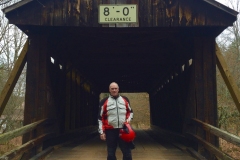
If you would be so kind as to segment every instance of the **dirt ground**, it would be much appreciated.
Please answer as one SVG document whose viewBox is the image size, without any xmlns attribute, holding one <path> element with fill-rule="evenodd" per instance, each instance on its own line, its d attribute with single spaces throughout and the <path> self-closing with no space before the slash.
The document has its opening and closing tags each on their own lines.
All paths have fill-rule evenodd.
<svg viewBox="0 0 240 160">
<path fill-rule="evenodd" d="M 9 151 L 10 151 L 15 148 L 21 145 L 22 143 L 22 136 L 18 137 L 17 137 L 13 139 L 7 143 L 3 144 L 0 144 L 0 155 L 1 155 Z"/>
</svg>

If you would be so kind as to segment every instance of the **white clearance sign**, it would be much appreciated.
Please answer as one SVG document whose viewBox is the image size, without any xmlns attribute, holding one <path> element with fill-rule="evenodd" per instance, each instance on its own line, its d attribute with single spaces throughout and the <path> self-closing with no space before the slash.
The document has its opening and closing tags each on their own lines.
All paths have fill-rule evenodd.
<svg viewBox="0 0 240 160">
<path fill-rule="evenodd" d="M 99 17 L 98 22 L 101 24 L 119 23 L 137 23 L 138 21 L 138 19 L 137 14 L 138 16 L 137 9 L 137 5 L 135 4 L 103 4 L 99 5 Z"/>
</svg>

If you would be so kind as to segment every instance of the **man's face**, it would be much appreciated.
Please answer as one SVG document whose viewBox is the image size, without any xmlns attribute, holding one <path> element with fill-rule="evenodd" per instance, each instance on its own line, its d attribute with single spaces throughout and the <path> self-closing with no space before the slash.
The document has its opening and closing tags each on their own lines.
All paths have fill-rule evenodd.
<svg viewBox="0 0 240 160">
<path fill-rule="evenodd" d="M 112 83 L 109 88 L 110 95 L 113 96 L 118 96 L 119 88 L 117 84 L 113 83 Z"/>
</svg>

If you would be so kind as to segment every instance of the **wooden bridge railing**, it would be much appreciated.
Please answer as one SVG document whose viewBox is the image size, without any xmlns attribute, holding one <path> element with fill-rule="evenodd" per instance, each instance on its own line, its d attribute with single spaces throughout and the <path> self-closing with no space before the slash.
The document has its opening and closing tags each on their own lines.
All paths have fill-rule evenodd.
<svg viewBox="0 0 240 160">
<path fill-rule="evenodd" d="M 48 148 L 41 150 L 35 156 L 30 159 L 34 160 L 47 156 L 43 154 L 47 154 L 55 148 L 64 144 L 67 143 L 81 139 L 81 138 L 86 139 L 86 135 L 89 136 L 93 135 L 97 132 L 96 126 L 87 126 L 89 127 L 84 127 L 79 129 L 73 130 L 63 134 L 57 135 L 58 134 L 53 131 L 53 132 L 44 133 L 34 139 L 33 139 L 18 147 L 17 147 L 1 156 L 0 155 L 0 160 L 10 160 L 22 157 L 23 154 L 33 148 L 33 147 L 40 146 L 49 139 L 51 139 L 51 143 L 48 143 Z M 0 135 L 0 143 L 4 143 L 16 137 L 24 135 L 24 134 L 34 130 L 38 128 L 39 126 L 44 127 L 44 125 L 52 125 L 54 124 L 54 120 L 50 119 L 43 119 L 20 128 Z"/>
<path fill-rule="evenodd" d="M 197 127 L 202 129 L 209 133 L 214 135 L 227 141 L 239 147 L 240 147 L 240 137 L 237 136 L 220 129 L 209 124 L 203 122 L 197 119 L 192 119 L 192 123 L 197 126 Z M 214 146 L 214 145 L 210 143 L 198 136 L 191 133 L 188 133 L 185 135 L 189 136 L 195 140 L 200 144 L 207 150 L 222 160 L 234 160 L 234 158 L 227 154 L 221 151 L 218 147 L 219 146 Z"/>
<path fill-rule="evenodd" d="M 23 153 L 36 146 L 40 144 L 45 140 L 54 136 L 54 133 L 45 133 L 38 137 L 29 141 L 26 143 L 6 153 L 0 157 L 0 160 L 13 159 L 13 158 L 21 156 Z M 39 121 L 38 121 L 22 127 L 18 129 L 5 133 L 0 135 L 0 143 L 4 143 L 16 137 L 21 136 L 24 134 L 29 132 L 32 131 L 38 127 L 48 123 L 52 123 L 50 119 L 44 119 Z"/>
</svg>

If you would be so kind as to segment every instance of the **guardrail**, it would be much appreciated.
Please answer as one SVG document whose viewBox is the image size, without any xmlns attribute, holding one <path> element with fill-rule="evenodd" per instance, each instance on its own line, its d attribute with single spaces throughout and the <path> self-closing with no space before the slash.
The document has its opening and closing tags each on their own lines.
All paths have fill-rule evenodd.
<svg viewBox="0 0 240 160">
<path fill-rule="evenodd" d="M 14 157 L 18 157 L 22 155 L 23 153 L 36 146 L 40 144 L 45 140 L 54 136 L 54 133 L 46 133 L 36 138 L 31 140 L 26 143 L 21 145 L 22 146 L 17 147 L 10 151 L 4 154 L 0 157 L 0 160 L 13 159 Z M 50 119 L 44 119 L 38 121 L 22 127 L 18 129 L 5 133 L 0 135 L 0 143 L 4 143 L 16 137 L 21 136 L 24 134 L 29 132 L 37 128 L 38 127 L 50 122 Z"/>
<path fill-rule="evenodd" d="M 197 119 L 193 118 L 192 121 L 192 123 L 196 125 L 198 127 L 208 132 L 233 144 L 239 147 L 240 147 L 240 137 L 237 136 L 220 129 L 209 124 L 203 122 Z M 198 136 L 191 133 L 188 133 L 186 134 L 195 140 L 199 143 L 206 149 L 216 156 L 217 157 L 222 160 L 234 160 L 234 158 L 227 154 L 223 152 L 217 147 Z"/>
<path fill-rule="evenodd" d="M 55 149 L 60 147 L 66 144 L 71 143 L 78 140 L 87 139 L 87 137 L 95 134 L 97 130 L 97 126 L 90 126 L 86 127 L 82 127 L 82 128 L 70 131 L 63 134 L 58 135 L 57 136 L 55 132 L 45 133 L 29 141 L 0 156 L 0 160 L 10 160 L 15 159 L 20 157 L 26 152 L 27 152 L 34 147 L 38 146 L 43 144 L 44 140 L 46 142 L 46 140 L 51 139 L 51 141 L 47 141 L 49 143 L 44 147 L 48 147 L 38 153 L 33 158 L 32 156 L 31 160 L 36 160 L 44 157 L 49 153 Z M 52 119 L 43 119 L 20 128 L 0 135 L 0 143 L 4 143 L 16 137 L 21 136 L 27 133 L 36 129 L 40 126 L 45 127 L 42 125 L 48 125 L 54 123 Z"/>
</svg>

